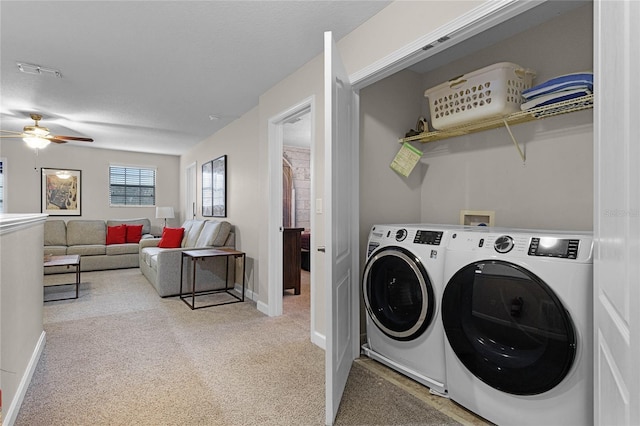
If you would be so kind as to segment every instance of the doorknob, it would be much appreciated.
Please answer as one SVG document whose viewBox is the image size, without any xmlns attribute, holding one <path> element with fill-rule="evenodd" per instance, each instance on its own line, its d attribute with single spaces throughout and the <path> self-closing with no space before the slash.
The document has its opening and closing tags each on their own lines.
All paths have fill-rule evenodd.
<svg viewBox="0 0 640 426">
<path fill-rule="evenodd" d="M 325 253 L 325 246 L 319 246 L 317 249 L 318 253 L 319 252 Z"/>
</svg>

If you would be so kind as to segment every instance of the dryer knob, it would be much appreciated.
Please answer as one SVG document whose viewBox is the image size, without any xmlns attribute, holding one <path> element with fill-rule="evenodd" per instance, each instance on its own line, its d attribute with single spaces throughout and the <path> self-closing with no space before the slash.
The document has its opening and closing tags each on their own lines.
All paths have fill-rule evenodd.
<svg viewBox="0 0 640 426">
<path fill-rule="evenodd" d="M 408 233 L 406 229 L 399 229 L 396 233 L 395 237 L 396 241 L 400 242 L 406 239 Z"/>
<path fill-rule="evenodd" d="M 509 236 L 504 235 L 504 236 L 499 237 L 494 243 L 494 249 L 499 253 L 507 253 L 513 249 L 514 245 L 513 239 Z"/>
</svg>

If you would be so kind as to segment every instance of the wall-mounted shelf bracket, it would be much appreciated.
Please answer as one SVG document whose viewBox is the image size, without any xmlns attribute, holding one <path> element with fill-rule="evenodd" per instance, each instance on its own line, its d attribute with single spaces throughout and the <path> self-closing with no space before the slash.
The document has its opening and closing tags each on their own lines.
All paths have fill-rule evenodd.
<svg viewBox="0 0 640 426">
<path fill-rule="evenodd" d="M 513 134 L 507 121 L 503 119 L 504 125 L 510 136 L 523 162 L 523 164 L 526 163 L 526 156 L 524 152 L 523 152 Z"/>
</svg>

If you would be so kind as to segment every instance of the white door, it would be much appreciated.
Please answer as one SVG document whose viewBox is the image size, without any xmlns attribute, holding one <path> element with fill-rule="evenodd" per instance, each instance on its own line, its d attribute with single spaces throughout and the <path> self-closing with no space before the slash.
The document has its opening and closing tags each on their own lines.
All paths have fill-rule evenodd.
<svg viewBox="0 0 640 426">
<path fill-rule="evenodd" d="M 595 192 L 594 233 L 596 244 L 594 260 L 594 375 L 594 424 L 599 425 L 640 425 L 640 369 L 637 364 L 640 357 L 640 287 L 637 280 L 640 275 L 640 129 L 640 83 L 638 79 L 640 72 L 640 2 L 633 0 L 618 1 L 598 0 L 594 2 L 594 66 L 595 88 L 594 129 L 595 149 Z"/>
<path fill-rule="evenodd" d="M 353 360 L 359 355 L 359 328 L 358 229 L 358 147 L 358 99 L 352 88 L 333 39 L 331 32 L 325 32 L 325 246 L 326 253 L 325 268 L 326 331 L 325 371 L 326 375 L 326 424 L 333 424 Z"/>
<path fill-rule="evenodd" d="M 196 179 L 197 181 L 197 173 L 196 164 L 195 162 L 186 167 L 185 174 L 185 201 L 184 216 L 183 220 L 195 219 L 196 215 L 197 186 Z"/>
</svg>

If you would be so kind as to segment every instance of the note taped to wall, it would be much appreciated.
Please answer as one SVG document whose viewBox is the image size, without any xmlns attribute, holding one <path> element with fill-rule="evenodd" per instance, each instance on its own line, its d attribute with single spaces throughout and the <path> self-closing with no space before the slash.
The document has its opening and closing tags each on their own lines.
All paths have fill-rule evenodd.
<svg viewBox="0 0 640 426">
<path fill-rule="evenodd" d="M 395 157 L 390 166 L 396 172 L 403 176 L 408 177 L 411 172 L 420 159 L 423 154 L 424 153 L 406 142 L 405 142 Z"/>
</svg>

